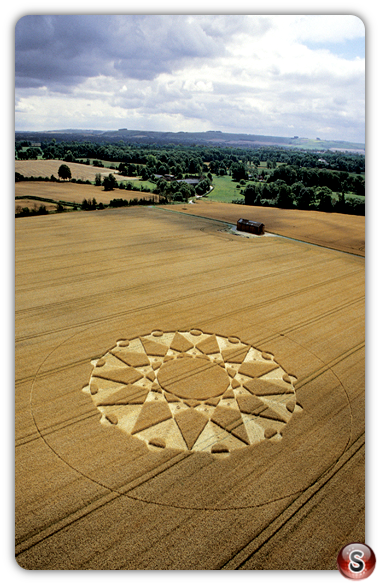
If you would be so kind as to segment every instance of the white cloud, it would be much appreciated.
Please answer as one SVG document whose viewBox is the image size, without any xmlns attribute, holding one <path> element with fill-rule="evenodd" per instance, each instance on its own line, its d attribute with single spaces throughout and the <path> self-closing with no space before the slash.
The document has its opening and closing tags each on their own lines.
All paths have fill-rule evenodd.
<svg viewBox="0 0 380 585">
<path fill-rule="evenodd" d="M 58 63 L 58 71 L 52 77 L 50 63 L 38 62 L 33 65 L 31 85 L 45 85 L 44 91 L 27 87 L 25 64 L 36 58 L 35 48 L 28 50 L 21 60 L 22 87 L 16 93 L 22 113 L 17 114 L 17 128 L 35 128 L 54 119 L 62 127 L 94 127 L 115 128 L 123 118 L 123 126 L 141 128 L 132 124 L 143 124 L 144 129 L 165 129 L 174 131 L 207 129 L 289 135 L 295 134 L 311 135 L 326 132 L 326 138 L 364 141 L 364 59 L 345 59 L 332 52 L 331 44 L 364 35 L 364 26 L 358 18 L 342 16 L 163 16 L 157 17 L 97 17 L 104 20 L 86 20 L 87 37 L 80 42 L 69 63 Z M 100 22 L 105 28 L 116 25 L 114 38 L 107 43 L 101 33 Z M 54 46 L 50 23 L 40 42 Z M 60 39 L 65 39 L 63 27 L 59 21 L 55 28 Z M 93 32 L 104 53 L 91 41 L 90 28 Z M 25 37 L 20 46 L 29 46 Z M 79 15 L 74 23 L 77 28 L 80 24 Z M 28 118 L 28 109 L 34 114 Z"/>
<path fill-rule="evenodd" d="M 306 41 L 310 43 L 338 43 L 360 37 L 365 36 L 365 28 L 362 20 L 353 15 L 301 15 L 299 16 L 290 17 L 290 28 L 292 39 L 300 41 Z"/>
</svg>

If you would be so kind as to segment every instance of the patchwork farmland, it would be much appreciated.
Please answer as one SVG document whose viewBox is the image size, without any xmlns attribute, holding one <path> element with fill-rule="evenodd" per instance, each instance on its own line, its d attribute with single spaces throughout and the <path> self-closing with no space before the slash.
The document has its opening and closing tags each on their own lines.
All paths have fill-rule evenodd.
<svg viewBox="0 0 380 585">
<path fill-rule="evenodd" d="M 364 542 L 364 293 L 364 217 L 262 208 L 248 212 L 276 235 L 249 238 L 233 234 L 230 226 L 247 213 L 247 207 L 209 203 L 192 205 L 120 209 L 16 219 L 16 407 L 16 560 L 25 569 L 195 569 L 292 570 L 335 569 L 338 552 L 347 542 Z"/>
</svg>

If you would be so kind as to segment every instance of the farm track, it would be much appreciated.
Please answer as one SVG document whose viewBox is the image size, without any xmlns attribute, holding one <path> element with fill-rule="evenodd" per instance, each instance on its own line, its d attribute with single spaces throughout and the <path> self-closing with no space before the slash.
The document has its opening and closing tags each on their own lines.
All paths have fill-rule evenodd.
<svg viewBox="0 0 380 585">
<path fill-rule="evenodd" d="M 311 318 L 298 323 L 293 326 L 281 331 L 280 335 L 285 336 L 302 328 L 304 328 L 316 323 L 341 311 L 352 308 L 356 305 L 364 302 L 365 297 L 363 296 L 341 305 L 332 310 L 327 311 L 315 318 Z M 38 375 L 41 377 L 49 375 L 53 371 L 60 371 L 71 368 L 74 365 L 84 364 L 86 360 L 80 360 L 74 363 L 71 363 L 58 369 L 51 370 Z M 259 345 L 267 343 L 276 338 L 278 334 L 258 339 L 256 343 Z M 31 381 L 35 378 L 32 375 L 27 377 L 15 380 L 15 384 L 21 384 L 27 381 Z M 237 311 L 233 311 L 226 316 L 230 317 L 235 315 Z M 207 324 L 207 320 L 201 324 L 205 327 Z M 254 306 L 249 306 L 250 309 L 255 308 Z M 266 304 L 262 304 L 261 306 L 266 306 Z M 46 333 L 47 336 L 50 333 Z"/>
<path fill-rule="evenodd" d="M 364 433 L 355 442 L 345 454 L 311 486 L 304 492 L 295 492 L 294 499 L 285 509 L 281 517 L 275 519 L 256 539 L 249 541 L 235 556 L 216 569 L 233 570 L 240 569 L 248 561 L 264 546 L 268 544 L 273 537 L 299 514 L 308 505 L 312 505 L 312 501 L 329 481 L 364 448 Z M 125 492 L 112 492 L 84 508 L 77 510 L 69 517 L 65 518 L 56 524 L 48 527 L 41 534 L 30 536 L 27 540 L 16 543 L 16 556 L 49 538 L 70 526 L 74 523 L 85 518 L 97 510 L 101 509 L 114 499 L 122 497 L 128 497 L 132 499 L 137 499 L 129 495 L 125 485 Z M 182 462 L 187 456 L 182 456 L 173 457 L 174 461 L 170 461 L 170 466 L 157 469 L 155 477 L 173 466 Z M 140 485 L 150 480 L 153 474 L 141 478 Z M 215 511 L 224 512 L 224 508 L 215 508 Z M 135 483 L 128 489 L 133 490 L 138 484 Z M 174 508 L 183 509 L 182 507 L 173 505 Z M 200 507 L 196 512 L 205 510 Z M 148 500 L 146 504 L 152 504 Z M 248 510 L 253 506 L 247 506 Z M 286 498 L 278 498 L 282 500 Z"/>
<path fill-rule="evenodd" d="M 316 318 L 311 318 L 298 323 L 288 329 L 281 331 L 280 336 L 286 336 L 293 332 L 316 323 L 341 311 L 352 308 L 356 305 L 364 302 L 365 297 L 363 296 L 341 305 L 332 310 L 327 311 Z M 70 369 L 73 365 L 85 364 L 86 360 L 80 360 L 76 362 L 68 364 L 59 368 L 47 371 L 42 374 L 37 374 L 41 377 L 47 376 L 53 372 L 62 371 L 66 369 Z M 259 345 L 264 344 L 278 337 L 278 333 L 271 336 L 258 339 L 256 343 Z M 18 379 L 14 382 L 17 384 L 21 384 L 25 382 L 34 380 L 33 375 L 28 377 Z M 226 316 L 230 317 L 235 315 L 237 311 L 233 311 Z M 207 325 L 207 321 L 201 323 L 203 326 Z M 268 303 L 260 305 L 266 307 Z M 252 304 L 249 309 L 255 308 Z M 46 333 L 47 336 L 50 333 Z M 114 318 L 120 317 L 118 316 Z"/>
<path fill-rule="evenodd" d="M 124 210 L 34 218 L 16 221 L 16 556 L 19 565 L 29 569 L 171 569 L 301 569 L 334 569 L 337 554 L 347 537 L 360 543 L 364 535 L 364 258 L 280 238 L 244 239 L 219 230 L 221 225 L 211 220 L 151 209 Z M 296 378 L 295 388 L 299 409 L 286 426 L 280 441 L 270 439 L 232 452 L 226 459 L 205 453 L 167 449 L 152 451 L 111 425 L 99 424 L 99 412 L 82 389 L 88 382 L 93 358 L 99 358 L 120 339 L 147 335 L 155 329 L 187 331 L 194 327 L 206 333 L 237 337 L 256 348 L 274 355 L 285 371 Z M 296 539 L 307 536 L 309 547 L 299 547 Z M 331 535 L 321 552 L 322 531 Z"/>
<path fill-rule="evenodd" d="M 94 279 L 96 280 L 102 278 L 99 272 L 99 268 L 94 269 L 87 263 L 76 264 L 74 258 L 71 267 L 73 270 L 86 268 L 85 274 L 79 273 L 77 276 L 78 280 L 85 283 Z M 53 268 L 45 270 L 46 287 L 52 287 L 64 284 L 70 281 L 70 276 L 66 274 L 62 277 L 54 278 L 54 273 L 57 273 L 57 268 Z M 303 270 L 291 258 L 291 254 L 287 253 L 282 253 L 277 256 L 277 260 L 289 257 L 292 262 L 287 268 L 276 270 L 275 274 L 286 274 L 287 271 L 294 266 L 295 270 Z M 34 285 L 25 286 L 18 282 L 19 290 L 23 292 L 30 292 L 37 291 L 40 284 L 38 282 Z M 113 268 L 107 268 L 105 261 L 100 273 L 110 276 L 116 275 L 121 270 Z M 237 270 L 243 269 L 246 264 L 244 260 L 242 261 L 238 252 L 236 252 L 236 258 L 234 265 Z M 129 254 L 128 256 L 121 256 L 119 260 L 121 262 L 129 263 L 133 262 L 133 255 Z M 168 263 L 163 260 L 159 259 L 153 263 L 156 268 L 163 267 Z M 179 246 L 179 252 L 186 250 L 191 242 L 189 238 L 188 242 L 181 242 L 181 246 Z M 152 265 L 151 261 L 141 262 L 142 268 L 149 269 Z M 191 270 L 191 276 L 198 276 L 205 273 L 201 270 L 197 271 Z M 32 272 L 29 277 L 27 269 L 23 269 L 23 278 L 28 275 L 30 280 L 34 277 Z M 218 267 L 214 269 L 208 268 L 207 273 L 219 272 L 220 268 Z M 199 255 L 200 260 L 207 259 L 207 252 Z M 264 274 L 264 279 L 269 277 L 273 274 Z M 135 284 L 130 290 L 139 286 Z M 66 256 L 62 255 L 62 263 Z M 326 260 L 322 260 L 318 262 L 326 262 Z M 57 250 L 61 247 L 57 245 Z M 120 247 L 120 251 L 124 248 Z M 60 270 L 65 272 L 65 269 Z"/>
<path fill-rule="evenodd" d="M 297 515 L 306 508 L 313 506 L 313 500 L 328 482 L 346 465 L 348 465 L 359 452 L 364 449 L 364 433 L 357 440 L 345 454 L 337 464 L 331 469 L 308 489 L 297 498 L 297 501 L 291 503 L 284 513 L 284 517 L 278 518 L 264 531 L 260 535 L 259 537 L 249 542 L 238 554 L 218 569 L 231 570 L 245 569 L 244 565 L 254 558 L 254 555 L 258 553 L 262 548 L 269 545 L 271 540 L 279 531 L 285 527 L 287 523 L 296 522 Z"/>
<path fill-rule="evenodd" d="M 319 287 L 338 282 L 347 278 L 348 274 L 329 279 L 317 284 L 310 285 L 296 291 L 290 292 L 272 299 L 248 305 L 244 309 L 249 310 L 266 307 L 280 300 L 288 300 L 294 296 L 310 291 L 314 290 Z M 130 315 L 140 311 L 142 312 L 162 306 L 171 304 L 173 299 L 150 304 L 139 308 L 123 311 L 100 318 L 87 321 L 79 324 L 78 326 L 92 325 Z M 68 326 L 44 332 L 16 338 L 16 342 L 24 341 L 33 338 L 63 331 L 72 328 Z M 209 292 L 218 292 L 222 290 L 234 289 L 242 284 L 249 284 L 256 279 L 246 279 L 243 283 L 233 284 L 209 289 Z M 199 296 L 199 292 L 188 295 L 184 295 L 176 298 L 176 300 L 184 300 L 188 301 Z M 46 307 L 37 307 L 32 310 L 36 312 L 37 319 L 41 311 L 46 315 Z M 87 306 L 89 298 L 84 301 L 80 300 L 75 301 L 80 308 Z M 237 309 L 225 314 L 225 316 L 231 317 L 240 313 L 242 309 Z M 94 295 L 93 301 L 101 302 L 102 300 L 98 295 Z M 132 289 L 120 289 L 119 293 L 125 294 Z M 54 303 L 54 311 L 59 307 L 59 303 Z M 64 301 L 60 306 L 64 308 L 68 305 Z M 26 310 L 29 317 L 32 312 Z M 207 321 L 202 323 L 207 326 Z M 362 296 L 359 300 L 365 300 Z M 323 319 L 321 315 L 318 320 Z M 351 276 L 356 273 L 355 272 L 349 275 Z M 349 302 L 349 307 L 353 304 Z"/>
<path fill-rule="evenodd" d="M 280 527 L 277 518 L 268 529 L 268 533 L 262 536 L 267 538 L 259 546 L 256 542 L 256 551 L 268 542 L 272 536 L 302 508 L 324 485 L 329 479 L 339 471 L 342 466 L 349 462 L 352 457 L 356 455 L 357 451 L 363 447 L 364 443 L 364 434 L 351 446 L 349 450 L 334 467 L 333 473 L 329 470 L 319 479 L 323 481 L 316 482 L 309 488 L 308 492 L 300 494 L 301 502 L 297 502 L 298 506 L 294 506 L 294 502 L 290 505 L 291 511 L 285 510 L 285 516 Z M 56 524 L 49 527 L 41 534 L 30 537 L 25 541 L 17 543 L 16 550 L 16 555 L 28 549 L 52 535 L 69 526 L 73 523 L 91 514 L 94 510 L 102 507 L 112 500 L 121 496 L 128 496 L 127 492 L 118 492 L 112 491 L 109 495 L 100 499 L 100 501 L 94 502 L 85 509 L 78 510 L 70 516 Z M 230 559 L 228 564 L 217 568 L 232 569 L 239 568 L 238 563 L 242 564 L 253 554 L 252 550 L 253 544 L 251 540 L 245 547 L 234 559 Z M 181 463 L 185 456 L 177 456 L 170 466 Z M 166 471 L 167 467 L 157 469 L 157 475 Z M 141 478 L 141 484 L 150 480 L 150 476 Z M 137 487 L 135 483 L 130 489 Z M 234 566 L 227 566 L 232 564 L 233 562 Z M 250 551 L 246 551 L 249 547 Z M 152 502 L 145 502 L 149 504 Z"/>
</svg>

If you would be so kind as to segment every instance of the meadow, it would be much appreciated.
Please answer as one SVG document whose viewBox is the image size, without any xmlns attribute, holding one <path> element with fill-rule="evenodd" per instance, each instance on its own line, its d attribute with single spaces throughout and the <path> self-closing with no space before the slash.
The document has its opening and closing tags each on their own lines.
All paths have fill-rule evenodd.
<svg viewBox="0 0 380 585">
<path fill-rule="evenodd" d="M 212 201 L 216 201 L 224 203 L 230 203 L 234 200 L 238 199 L 242 199 L 242 195 L 240 194 L 241 186 L 236 182 L 232 181 L 231 177 L 227 175 L 223 176 L 217 176 L 213 177 L 213 190 L 208 194 L 207 198 Z"/>
<path fill-rule="evenodd" d="M 302 212 L 287 214 L 275 209 L 260 208 L 265 225 L 283 236 L 243 237 L 230 233 L 231 224 L 246 207 L 207 202 L 169 207 L 110 209 L 89 213 L 66 213 L 15 220 L 15 309 L 16 561 L 28 570 L 95 570 L 106 569 L 157 570 L 335 570 L 337 553 L 348 542 L 364 542 L 364 416 L 365 302 L 364 217 L 347 227 L 351 217 L 314 212 L 302 229 Z M 312 243 L 301 241 L 302 231 L 310 231 Z M 186 378 L 185 389 L 177 382 Z"/>
</svg>

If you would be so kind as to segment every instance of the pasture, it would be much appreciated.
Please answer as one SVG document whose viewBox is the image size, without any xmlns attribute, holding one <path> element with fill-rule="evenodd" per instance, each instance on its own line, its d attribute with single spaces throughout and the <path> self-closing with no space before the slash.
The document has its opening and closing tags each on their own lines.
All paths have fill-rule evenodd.
<svg viewBox="0 0 380 585">
<path fill-rule="evenodd" d="M 15 339 L 16 419 L 16 560 L 24 569 L 242 570 L 335 570 L 338 551 L 349 542 L 364 542 L 364 433 L 365 271 L 363 218 L 307 212 L 295 214 L 260 207 L 260 220 L 282 236 L 246 238 L 231 234 L 227 223 L 247 214 L 247 207 L 203 203 L 165 208 L 131 208 L 16 219 L 15 269 L 16 289 Z M 301 240 L 310 231 L 309 243 Z"/>
</svg>

